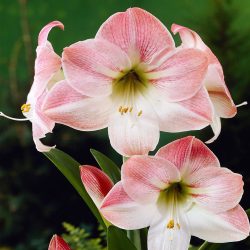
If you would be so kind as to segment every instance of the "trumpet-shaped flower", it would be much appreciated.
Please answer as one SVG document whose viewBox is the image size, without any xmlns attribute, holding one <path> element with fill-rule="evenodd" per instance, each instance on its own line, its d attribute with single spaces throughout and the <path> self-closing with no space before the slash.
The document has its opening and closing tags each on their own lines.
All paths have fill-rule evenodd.
<svg viewBox="0 0 250 250">
<path fill-rule="evenodd" d="M 224 78 L 223 70 L 221 65 L 218 59 L 213 53 L 205 44 L 197 33 L 185 27 L 175 24 L 173 24 L 171 29 L 174 34 L 179 33 L 182 41 L 181 48 L 194 48 L 199 49 L 205 53 L 208 59 L 208 70 L 205 77 L 204 82 L 204 86 L 208 93 L 211 101 L 213 105 L 214 112 L 213 119 L 211 125 L 212 129 L 214 133 L 214 137 L 207 142 L 210 143 L 214 141 L 219 136 L 221 129 L 221 122 L 220 118 L 230 118 L 236 115 L 237 111 L 236 107 L 233 101 L 229 91 L 225 83 Z"/>
<path fill-rule="evenodd" d="M 64 74 L 67 82 L 55 86 L 47 97 L 43 107 L 45 114 L 55 121 L 84 131 L 101 129 L 107 127 L 111 144 L 120 154 L 127 156 L 138 154 L 146 154 L 155 148 L 159 139 L 159 131 L 176 132 L 189 130 L 200 129 L 211 123 L 212 115 L 211 103 L 207 93 L 202 87 L 202 82 L 207 70 L 207 58 L 201 50 L 193 48 L 180 48 L 176 49 L 172 37 L 166 27 L 155 17 L 149 13 L 139 8 L 131 8 L 124 12 L 116 13 L 107 20 L 100 28 L 95 38 L 78 42 L 64 49 L 62 57 Z"/>
<path fill-rule="evenodd" d="M 100 210 L 104 217 L 109 221 L 118 227 L 131 230 L 147 227 L 149 226 L 148 239 L 148 250 L 187 250 L 189 245 L 191 235 L 201 238 L 210 242 L 225 242 L 238 241 L 246 238 L 249 234 L 249 222 L 246 214 L 239 204 L 243 191 L 243 184 L 241 175 L 233 173 L 228 169 L 220 167 L 220 163 L 214 154 L 200 141 L 192 137 L 187 137 L 182 139 L 175 141 L 161 148 L 155 156 L 134 156 L 127 160 L 122 167 L 122 179 L 111 190 L 103 200 Z"/>
<path fill-rule="evenodd" d="M 40 31 L 38 39 L 38 46 L 36 50 L 37 56 L 35 62 L 35 71 L 34 80 L 30 91 L 27 97 L 26 103 L 21 106 L 21 110 L 26 119 L 18 119 L 7 116 L 1 112 L 0 115 L 15 120 L 19 121 L 28 120 L 32 123 L 32 127 L 33 139 L 35 143 L 36 147 L 38 151 L 48 151 L 52 148 L 42 144 L 40 140 L 42 138 L 48 133 L 52 131 L 55 125 L 54 121 L 44 114 L 42 107 L 45 98 L 49 90 L 55 82 L 62 79 L 61 63 L 61 59 L 54 51 L 51 43 L 47 41 L 48 34 L 53 27 L 58 27 L 62 29 L 64 28 L 63 24 L 59 21 L 55 21 L 48 24 Z"/>
<path fill-rule="evenodd" d="M 71 249 L 63 239 L 57 235 L 54 235 L 51 240 L 49 245 L 48 250 L 71 250 Z"/>
</svg>

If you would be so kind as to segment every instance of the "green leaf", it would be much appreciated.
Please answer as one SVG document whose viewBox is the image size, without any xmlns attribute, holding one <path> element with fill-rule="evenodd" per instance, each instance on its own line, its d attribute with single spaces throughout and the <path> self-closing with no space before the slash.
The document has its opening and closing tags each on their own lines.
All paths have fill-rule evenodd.
<svg viewBox="0 0 250 250">
<path fill-rule="evenodd" d="M 90 149 L 90 151 L 93 156 L 99 165 L 102 169 L 111 179 L 114 183 L 120 181 L 121 177 L 121 175 L 119 167 L 110 159 L 106 156 L 100 152 L 96 150 L 92 149 Z"/>
<path fill-rule="evenodd" d="M 133 244 L 127 237 L 124 231 L 116 227 L 112 226 L 108 227 L 108 250 L 136 250 L 136 248 Z"/>
<path fill-rule="evenodd" d="M 86 191 L 82 183 L 80 176 L 79 166 L 81 165 L 70 156 L 62 151 L 58 149 L 52 149 L 48 152 L 44 153 L 44 154 L 58 169 L 67 179 L 72 185 L 82 198 L 95 216 L 103 227 L 106 229 L 106 225 L 99 212 L 92 200 Z"/>
</svg>

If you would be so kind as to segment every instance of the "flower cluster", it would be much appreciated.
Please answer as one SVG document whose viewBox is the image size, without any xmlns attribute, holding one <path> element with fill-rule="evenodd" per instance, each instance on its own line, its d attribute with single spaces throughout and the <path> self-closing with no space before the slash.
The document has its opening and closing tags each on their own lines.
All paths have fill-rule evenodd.
<svg viewBox="0 0 250 250">
<path fill-rule="evenodd" d="M 148 155 L 158 144 L 160 132 L 178 132 L 201 129 L 210 125 L 215 135 L 208 142 L 214 141 L 219 135 L 221 128 L 221 118 L 232 118 L 237 112 L 237 107 L 234 103 L 225 83 L 222 67 L 218 59 L 204 43 L 197 33 L 183 26 L 173 24 L 171 30 L 174 34 L 179 33 L 182 42 L 180 46 L 176 46 L 172 36 L 166 27 L 153 15 L 139 8 L 131 8 L 126 11 L 114 14 L 101 26 L 94 38 L 75 43 L 64 49 L 61 57 L 57 55 L 48 39 L 48 34 L 53 27 L 64 28 L 62 23 L 55 21 L 48 24 L 39 32 L 34 81 L 26 102 L 21 108 L 24 115 L 32 124 L 33 138 L 38 151 L 45 152 L 53 148 L 42 144 L 41 139 L 54 129 L 56 122 L 83 131 L 99 130 L 107 127 L 111 145 L 120 154 L 128 158 L 121 168 L 121 181 L 113 183 L 109 177 L 96 167 L 83 165 L 80 169 L 81 178 L 86 190 L 105 219 L 119 228 L 130 230 L 148 227 L 148 250 L 187 250 L 192 235 L 211 242 L 239 241 L 249 236 L 249 222 L 246 214 L 239 204 L 243 191 L 242 176 L 220 166 L 218 159 L 199 139 L 189 136 L 173 142 L 163 147 L 153 156 Z M 70 249 L 60 237 L 54 235 L 49 246 L 49 250 Z"/>
</svg>

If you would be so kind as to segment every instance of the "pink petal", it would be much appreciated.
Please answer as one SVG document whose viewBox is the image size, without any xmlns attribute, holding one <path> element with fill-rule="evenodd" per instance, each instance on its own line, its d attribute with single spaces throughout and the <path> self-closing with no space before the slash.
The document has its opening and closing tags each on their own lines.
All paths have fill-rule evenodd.
<svg viewBox="0 0 250 250">
<path fill-rule="evenodd" d="M 65 81 L 61 81 L 54 86 L 49 92 L 43 105 L 42 109 L 45 115 L 54 121 L 58 123 L 66 125 L 79 130 L 88 131 L 101 129 L 107 127 L 110 114 L 112 110 L 112 105 L 111 101 L 109 97 L 98 97 L 92 98 L 85 96 L 78 92 L 74 89 Z"/>
<path fill-rule="evenodd" d="M 219 161 L 210 149 L 202 142 L 198 139 L 189 135 L 188 137 L 183 138 L 170 143 L 163 147 L 159 149 L 159 150 L 156 154 L 157 157 L 161 157 L 171 162 L 179 169 L 182 174 L 183 178 L 194 172 L 194 173 L 200 169 L 207 168 L 221 167 Z"/>
<path fill-rule="evenodd" d="M 111 189 L 113 187 L 113 183 L 109 177 L 102 171 L 98 168 L 87 165 L 84 165 L 80 167 L 80 169 L 81 179 L 85 188 L 89 195 L 92 199 L 97 207 L 100 208 L 101 203 L 107 194 Z"/>
<path fill-rule="evenodd" d="M 121 71 L 128 69 L 132 66 L 128 57 L 119 47 L 104 40 L 96 39 L 91 39 L 83 41 L 74 44 L 69 47 L 64 49 L 63 56 L 63 67 L 66 78 L 71 86 L 81 93 L 85 95 L 92 96 L 103 96 L 111 94 L 112 90 L 112 82 L 114 78 L 118 77 Z"/>
<path fill-rule="evenodd" d="M 48 250 L 71 250 L 69 246 L 67 244 L 62 238 L 57 235 L 54 235 L 51 240 L 49 245 Z"/>
<path fill-rule="evenodd" d="M 155 110 L 158 115 L 160 124 L 160 130 L 168 132 L 181 132 L 185 131 L 201 129 L 207 126 L 211 123 L 213 112 L 212 104 L 210 100 L 206 90 L 202 87 L 192 98 L 179 102 L 175 103 L 171 103 L 167 102 L 162 98 L 154 103 Z"/>
<path fill-rule="evenodd" d="M 215 107 L 216 112 L 220 117 L 227 118 L 233 117 L 237 113 L 236 108 L 231 96 L 224 81 L 223 69 L 219 61 L 213 53 L 205 44 L 197 33 L 185 27 L 179 25 L 173 24 L 171 29 L 174 34 L 179 33 L 182 41 L 182 48 L 194 48 L 202 50 L 206 55 L 208 59 L 209 66 L 207 74 L 205 78 L 204 83 L 209 93 L 211 99 Z"/>
<path fill-rule="evenodd" d="M 61 59 L 54 51 L 52 46 L 48 41 L 47 43 L 47 38 L 49 33 L 52 28 L 57 26 L 63 29 L 63 24 L 57 21 L 50 23 L 43 28 L 39 34 L 38 45 L 37 50 L 36 48 L 37 56 L 35 62 L 35 72 L 34 81 L 30 92 L 28 98 L 28 102 L 30 99 L 32 103 L 41 94 L 42 94 L 46 87 L 50 79 L 60 70 L 61 66 Z"/>
<path fill-rule="evenodd" d="M 210 65 L 208 69 L 208 71 L 204 81 L 204 83 L 208 91 L 210 97 L 215 109 L 217 115 L 223 118 L 230 118 L 236 115 L 237 111 L 237 110 L 235 105 L 224 81 L 224 76 L 220 74 L 219 70 L 218 65 Z"/>
<path fill-rule="evenodd" d="M 157 211 L 156 206 L 154 205 L 149 205 L 141 204 L 137 203 L 130 198 L 124 190 L 120 181 L 119 183 L 118 181 L 105 198 L 101 206 L 100 210 L 103 216 L 114 225 L 124 229 L 132 230 L 142 228 L 149 226 L 151 220 L 153 216 Z"/>
<path fill-rule="evenodd" d="M 136 103 L 132 106 L 132 110 L 128 105 L 128 111 L 124 113 L 119 112 L 120 107 L 117 107 L 116 112 L 111 116 L 110 121 L 108 128 L 108 131 L 111 145 L 116 151 L 122 155 L 126 156 L 148 154 L 148 152 L 154 150 L 159 140 L 159 136 L 160 134 L 158 125 L 158 121 L 157 117 L 148 100 L 141 96 L 136 98 Z"/>
<path fill-rule="evenodd" d="M 147 62 L 151 59 L 153 55 L 166 48 L 168 52 L 174 48 L 174 42 L 172 37 L 167 29 L 158 19 L 148 12 L 142 9 L 138 8 L 130 8 L 125 12 L 120 12 L 115 14 L 108 19 L 100 28 L 95 38 L 105 39 L 118 46 L 131 56 L 133 56 L 133 54 L 137 54 L 139 61 Z"/>
<path fill-rule="evenodd" d="M 207 58 L 204 53 L 196 49 L 176 49 L 176 53 L 170 55 L 170 57 L 166 57 L 166 59 L 161 65 L 156 67 L 146 74 L 148 78 L 151 82 L 164 96 L 166 101 L 171 102 L 183 101 L 195 95 L 202 86 L 202 82 L 205 76 L 207 69 Z"/>
<path fill-rule="evenodd" d="M 50 32 L 53 27 L 58 27 L 63 30 L 64 30 L 64 26 L 61 22 L 57 21 L 54 21 L 50 23 L 45 26 L 40 32 L 38 38 L 38 45 L 41 46 L 46 45 L 47 40 L 49 32 Z"/>
<path fill-rule="evenodd" d="M 125 162 L 122 167 L 122 180 L 123 186 L 125 190 L 131 198 L 138 202 L 143 203 L 155 203 L 159 197 L 161 191 L 166 189 L 169 185 L 169 184 L 180 181 L 180 177 L 178 169 L 174 165 L 168 161 L 159 157 L 145 156 L 133 156 Z"/>
<path fill-rule="evenodd" d="M 234 208 L 225 212 L 215 214 L 200 208 L 198 206 L 194 206 L 187 214 L 189 221 L 190 226 L 191 234 L 204 240 L 217 243 L 230 242 L 243 240 L 249 236 L 249 221 L 247 216 L 245 212 L 239 205 Z"/>
<path fill-rule="evenodd" d="M 190 187 L 189 192 L 193 197 L 196 203 L 208 210 L 213 211 L 219 213 L 231 209 L 237 205 L 238 205 L 243 193 L 243 185 L 242 176 L 238 174 L 232 173 L 229 169 L 225 168 L 201 168 L 194 172 L 185 179 L 186 184 Z"/>
</svg>

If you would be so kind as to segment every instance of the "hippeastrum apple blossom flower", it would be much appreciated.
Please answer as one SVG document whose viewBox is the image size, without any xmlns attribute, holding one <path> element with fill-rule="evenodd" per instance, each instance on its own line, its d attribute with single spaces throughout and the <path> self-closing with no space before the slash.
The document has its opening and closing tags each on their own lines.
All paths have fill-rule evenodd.
<svg viewBox="0 0 250 250">
<path fill-rule="evenodd" d="M 87 165 L 84 165 L 80 167 L 80 173 L 82 182 L 87 192 L 92 199 L 98 209 L 99 209 L 103 200 L 110 190 L 111 190 L 114 185 L 111 179 L 102 171 L 96 167 L 91 166 Z"/>
<path fill-rule="evenodd" d="M 14 120 L 20 121 L 24 121 L 28 120 L 32 123 L 32 127 L 33 139 L 35 143 L 37 150 L 42 152 L 44 151 L 48 151 L 52 148 L 42 144 L 40 140 L 42 138 L 48 133 L 52 131 L 55 125 L 55 122 L 47 116 L 46 116 L 42 110 L 42 105 L 47 94 L 50 88 L 54 85 L 56 81 L 63 79 L 63 75 L 61 69 L 61 59 L 54 51 L 51 43 L 47 41 L 48 34 L 53 27 L 58 27 L 64 30 L 64 27 L 62 23 L 58 21 L 54 21 L 46 25 L 40 32 L 38 38 L 38 46 L 36 50 L 37 56 L 35 62 L 35 72 L 33 84 L 29 93 L 27 99 L 26 103 L 21 106 L 21 110 L 23 114 L 26 118 L 22 119 L 18 119 L 10 117 L 6 115 L 1 112 L 0 115 L 8 118 Z"/>
<path fill-rule="evenodd" d="M 224 76 L 222 67 L 218 59 L 213 53 L 205 44 L 197 33 L 185 27 L 173 23 L 171 29 L 174 34 L 179 33 L 182 41 L 181 48 L 194 48 L 199 49 L 205 53 L 208 59 L 208 70 L 205 77 L 204 82 L 203 80 L 204 87 L 207 91 L 212 102 L 214 111 L 213 119 L 211 125 L 212 129 L 214 133 L 214 137 L 210 139 L 207 143 L 210 143 L 217 139 L 220 133 L 221 129 L 221 118 L 231 118 L 235 116 L 237 112 L 237 107 L 234 103 L 227 87 L 224 80 Z M 245 102 L 240 105 L 245 104 Z"/>
<path fill-rule="evenodd" d="M 63 239 L 57 235 L 54 235 L 51 240 L 49 245 L 48 250 L 71 250 L 71 249 Z"/>
<path fill-rule="evenodd" d="M 146 154 L 155 148 L 159 139 L 159 131 L 176 132 L 200 129 L 211 123 L 212 115 L 211 103 L 207 93 L 202 87 L 202 82 L 207 70 L 207 58 L 201 50 L 193 48 L 176 48 L 172 37 L 166 27 L 153 15 L 139 8 L 131 8 L 124 12 L 120 12 L 113 15 L 101 26 L 94 39 L 90 39 L 78 42 L 64 49 L 62 57 L 64 74 L 67 82 L 56 85 L 48 95 L 43 107 L 45 114 L 58 123 L 64 124 L 79 130 L 87 131 L 101 129 L 107 127 L 111 144 L 120 154 L 127 156 L 138 154 Z"/>
<path fill-rule="evenodd" d="M 225 242 L 239 241 L 245 238 L 249 235 L 249 222 L 246 214 L 239 204 L 243 191 L 243 183 L 241 175 L 233 173 L 229 169 L 220 167 L 220 163 L 214 154 L 199 140 L 193 137 L 186 137 L 182 139 L 177 140 L 161 148 L 155 156 L 134 156 L 127 160 L 122 167 L 122 180 L 115 185 L 103 200 L 100 210 L 104 217 L 113 224 L 121 228 L 130 230 L 142 228 L 149 226 L 148 239 L 148 249 L 151 250 L 184 250 L 188 249 L 190 238 L 193 235 L 207 241 L 220 243 Z"/>
</svg>

